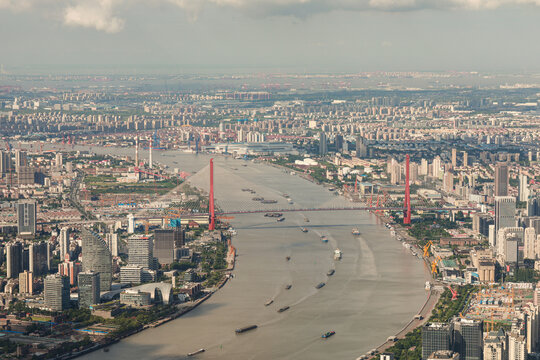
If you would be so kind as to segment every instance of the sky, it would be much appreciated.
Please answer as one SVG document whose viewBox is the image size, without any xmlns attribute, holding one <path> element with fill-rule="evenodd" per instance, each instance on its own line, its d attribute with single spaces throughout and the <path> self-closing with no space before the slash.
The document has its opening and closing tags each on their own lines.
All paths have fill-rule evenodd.
<svg viewBox="0 0 540 360">
<path fill-rule="evenodd" d="M 179 72 L 220 71 L 245 72 L 269 71 L 342 73 L 372 71 L 474 71 L 497 72 L 540 72 L 540 0 L 0 0 L 0 62 L 6 72 L 35 71 L 50 69 L 80 72 L 109 68 L 121 72 L 141 72 L 157 69 Z"/>
</svg>

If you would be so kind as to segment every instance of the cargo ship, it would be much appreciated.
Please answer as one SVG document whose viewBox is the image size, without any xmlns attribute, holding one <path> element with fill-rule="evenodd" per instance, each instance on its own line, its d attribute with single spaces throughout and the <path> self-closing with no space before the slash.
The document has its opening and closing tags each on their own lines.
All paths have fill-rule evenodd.
<svg viewBox="0 0 540 360">
<path fill-rule="evenodd" d="M 335 270 L 334 269 L 330 269 L 327 273 L 327 276 L 332 276 L 335 272 Z"/>
<path fill-rule="evenodd" d="M 190 356 L 194 356 L 201 353 L 205 352 L 205 349 L 202 348 L 198 350 L 197 351 L 188 353 L 187 356 L 192 357 Z"/>
<path fill-rule="evenodd" d="M 314 288 L 319 289 L 325 286 L 325 283 L 323 282 L 320 283 Z"/>
<path fill-rule="evenodd" d="M 286 306 L 281 308 L 276 312 L 281 313 L 289 309 L 290 307 L 291 306 Z"/>
<path fill-rule="evenodd" d="M 238 334 L 246 332 L 257 328 L 259 326 L 255 325 L 251 325 L 249 326 L 248 326 L 236 329 L 235 332 Z"/>
<path fill-rule="evenodd" d="M 342 254 L 341 250 L 337 249 L 334 252 L 334 260 L 341 260 L 342 256 Z"/>
<path fill-rule="evenodd" d="M 321 338 L 328 338 L 334 335 L 335 335 L 335 331 L 331 331 L 327 332 L 321 335 Z"/>
</svg>

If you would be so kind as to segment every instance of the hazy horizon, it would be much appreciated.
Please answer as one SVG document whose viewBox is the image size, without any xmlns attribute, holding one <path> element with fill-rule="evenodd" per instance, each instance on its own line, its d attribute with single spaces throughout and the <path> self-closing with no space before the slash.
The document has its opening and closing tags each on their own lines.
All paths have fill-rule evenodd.
<svg viewBox="0 0 540 360">
<path fill-rule="evenodd" d="M 16 73 L 23 69 L 65 69 L 102 69 L 119 68 L 127 71 L 152 68 L 172 68 L 179 72 L 204 72 L 209 69 L 246 71 L 348 73 L 380 71 L 470 71 L 493 72 L 540 72 L 540 65 L 536 60 L 540 55 L 539 32 L 540 0 L 260 0 L 123 0 L 68 1 L 60 0 L 0 0 L 0 33 L 4 40 L 0 63 L 6 73 Z"/>
</svg>

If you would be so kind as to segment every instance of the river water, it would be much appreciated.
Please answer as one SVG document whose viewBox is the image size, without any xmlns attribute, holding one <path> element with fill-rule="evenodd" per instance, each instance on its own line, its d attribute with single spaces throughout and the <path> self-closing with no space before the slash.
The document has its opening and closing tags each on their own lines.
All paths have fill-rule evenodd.
<svg viewBox="0 0 540 360">
<path fill-rule="evenodd" d="M 202 305 L 178 319 L 157 328 L 144 331 L 111 346 L 109 352 L 98 351 L 83 357 L 87 359 L 184 359 L 189 352 L 205 347 L 206 352 L 196 356 L 201 359 L 354 359 L 385 341 L 387 337 L 396 333 L 419 311 L 427 297 L 424 287 L 427 274 L 422 261 L 410 254 L 371 213 L 359 211 L 324 211 L 326 212 L 285 213 L 286 220 L 282 222 L 256 214 L 236 216 L 231 222 L 238 232 L 233 241 L 238 255 L 233 279 Z M 231 158 L 215 157 L 216 202 L 224 210 L 256 208 L 262 206 L 250 199 L 256 195 L 240 190 L 247 187 L 255 190 L 258 196 L 278 200 L 277 207 L 298 206 L 302 208 L 350 205 L 347 201 L 325 188 L 271 166 Z M 194 174 L 188 181 L 199 187 L 208 189 L 208 155 L 197 155 L 171 151 L 155 152 L 153 160 Z M 92 148 L 94 152 L 133 155 L 130 149 Z M 234 329 L 253 324 L 259 325 L 256 329 L 236 336 Z M 341 261 L 334 261 L 333 254 L 337 247 L 344 253 Z M 330 330 L 336 331 L 336 335 L 326 340 L 321 339 L 321 334 Z M 295 205 L 288 205 L 282 193 L 289 194 Z M 352 227 L 358 227 L 362 235 L 356 237 L 351 234 Z M 281 314 L 276 311 L 283 306 L 291 307 Z M 335 269 L 335 274 L 329 278 L 326 274 L 329 269 Z M 273 298 L 275 302 L 268 307 L 263 304 Z M 328 237 L 328 243 L 321 242 L 320 235 Z M 327 284 L 320 289 L 314 288 L 320 282 Z M 305 234 L 299 229 L 305 225 L 309 231 Z M 287 284 L 293 285 L 289 291 L 284 288 Z"/>
</svg>

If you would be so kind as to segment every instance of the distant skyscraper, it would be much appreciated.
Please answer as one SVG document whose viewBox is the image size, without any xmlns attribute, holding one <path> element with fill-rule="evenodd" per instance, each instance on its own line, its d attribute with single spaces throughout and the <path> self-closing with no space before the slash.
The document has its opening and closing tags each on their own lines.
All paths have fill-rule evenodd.
<svg viewBox="0 0 540 360">
<path fill-rule="evenodd" d="M 13 171 L 13 167 L 11 155 L 11 152 L 5 152 L 0 150 L 0 174 L 4 174 L 9 173 Z"/>
<path fill-rule="evenodd" d="M 18 173 L 19 166 L 20 167 L 24 167 L 28 165 L 27 157 L 27 153 L 24 151 L 19 150 L 15 150 L 15 168 Z"/>
<path fill-rule="evenodd" d="M 527 201 L 529 196 L 529 190 L 528 177 L 524 174 L 519 174 L 519 181 L 518 185 L 519 189 L 519 201 Z"/>
<path fill-rule="evenodd" d="M 56 153 L 55 164 L 57 168 L 61 168 L 63 165 L 63 154 L 60 152 Z"/>
<path fill-rule="evenodd" d="M 444 173 L 443 180 L 443 188 L 446 193 L 450 193 L 453 192 L 454 184 L 454 176 L 452 171 L 448 171 Z"/>
<path fill-rule="evenodd" d="M 106 236 L 106 241 L 110 251 L 111 251 L 112 256 L 118 256 L 118 234 L 114 233 L 107 233 Z"/>
<path fill-rule="evenodd" d="M 430 355 L 435 352 L 441 350 L 452 350 L 453 328 L 452 324 L 442 323 L 426 323 L 422 328 L 422 360 L 427 360 Z"/>
<path fill-rule="evenodd" d="M 15 243 L 10 243 L 6 245 L 6 272 L 7 278 L 17 278 L 23 270 L 23 245 L 19 241 Z"/>
<path fill-rule="evenodd" d="M 465 151 L 463 151 L 463 166 L 467 167 L 468 165 L 469 167 L 468 157 L 468 153 Z"/>
<path fill-rule="evenodd" d="M 64 261 L 66 257 L 67 256 L 65 255 L 69 253 L 70 243 L 70 229 L 69 227 L 65 227 L 60 230 L 59 242 L 60 260 Z"/>
<path fill-rule="evenodd" d="M 483 360 L 482 354 L 483 346 L 483 322 L 480 320 L 471 320 L 462 318 L 458 318 L 453 321 L 454 335 L 454 342 L 453 349 L 460 354 L 460 360 Z"/>
<path fill-rule="evenodd" d="M 536 233 L 535 228 L 531 227 L 529 227 L 524 230 L 524 258 L 527 259 L 531 259 L 535 260 L 536 258 Z"/>
<path fill-rule="evenodd" d="M 112 275 L 112 257 L 106 242 L 97 234 L 87 229 L 82 229 L 82 259 L 83 271 L 87 272 L 92 271 L 100 273 L 100 291 L 107 291 L 111 289 Z"/>
<path fill-rule="evenodd" d="M 37 243 L 33 243 L 29 245 L 29 270 L 37 276 L 43 274 L 47 273 L 50 267 L 49 260 L 49 247 L 48 243 L 44 242 Z"/>
<path fill-rule="evenodd" d="M 79 303 L 79 308 L 83 309 L 87 309 L 92 305 L 99 304 L 100 300 L 100 274 L 91 271 L 89 272 L 82 272 L 78 274 Z"/>
<path fill-rule="evenodd" d="M 45 306 L 53 311 L 61 311 L 69 308 L 70 294 L 69 278 L 57 274 L 46 276 L 44 283 L 44 294 Z"/>
<path fill-rule="evenodd" d="M 179 248 L 183 246 L 183 233 L 181 229 L 160 229 L 154 231 L 154 241 L 153 256 L 155 256 L 160 264 L 168 264 L 172 263 L 175 259 L 175 249 Z"/>
<path fill-rule="evenodd" d="M 356 157 L 360 158 L 364 158 L 368 156 L 368 149 L 366 139 L 360 135 L 357 135 L 356 142 Z"/>
<path fill-rule="evenodd" d="M 319 146 L 319 155 L 326 155 L 328 151 L 327 150 L 327 137 L 325 133 L 323 132 L 320 133 Z"/>
<path fill-rule="evenodd" d="M 499 229 L 507 227 L 515 227 L 516 198 L 509 196 L 496 196 L 495 199 L 495 228 L 497 233 Z"/>
<path fill-rule="evenodd" d="M 495 196 L 508 196 L 509 173 L 507 164 L 497 164 L 495 168 Z"/>
<path fill-rule="evenodd" d="M 456 168 L 457 166 L 457 150 L 456 148 L 452 148 L 451 152 L 451 156 L 452 168 Z"/>
<path fill-rule="evenodd" d="M 32 200 L 20 200 L 17 205 L 18 233 L 21 235 L 35 235 L 36 231 L 36 221 L 37 215 L 36 202 Z"/>
<path fill-rule="evenodd" d="M 25 270 L 25 271 L 20 273 L 19 276 L 19 293 L 26 294 L 33 294 L 33 273 Z"/>
<path fill-rule="evenodd" d="M 133 236 L 128 239 L 128 261 L 129 265 L 139 266 L 146 269 L 153 269 L 153 246 L 152 239 L 147 236 Z"/>
</svg>

